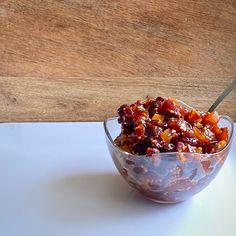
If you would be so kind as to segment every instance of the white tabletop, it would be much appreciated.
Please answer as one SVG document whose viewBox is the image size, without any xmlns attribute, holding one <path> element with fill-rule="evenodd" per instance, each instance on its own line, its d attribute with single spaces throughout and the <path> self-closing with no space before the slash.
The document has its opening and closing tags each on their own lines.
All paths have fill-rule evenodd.
<svg viewBox="0 0 236 236">
<path fill-rule="evenodd" d="M 98 236 L 145 235 L 177 236 L 192 235 L 229 235 L 236 236 L 236 139 L 234 139 L 232 148 L 227 160 L 216 179 L 204 190 L 186 202 L 172 205 L 160 205 L 147 200 L 134 190 L 130 188 L 118 173 L 109 155 L 105 141 L 102 123 L 27 123 L 23 124 L 0 124 L 0 236 L 7 236 L 78 236 L 94 235 Z"/>
</svg>

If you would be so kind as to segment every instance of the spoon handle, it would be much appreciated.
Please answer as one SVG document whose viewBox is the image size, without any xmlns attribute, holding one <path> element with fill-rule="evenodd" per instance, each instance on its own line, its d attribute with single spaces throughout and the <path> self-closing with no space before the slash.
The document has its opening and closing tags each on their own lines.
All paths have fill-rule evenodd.
<svg viewBox="0 0 236 236">
<path fill-rule="evenodd" d="M 215 101 L 209 109 L 208 112 L 213 112 L 216 108 L 222 101 L 236 86 L 236 79 L 220 94 L 220 95 Z"/>
</svg>

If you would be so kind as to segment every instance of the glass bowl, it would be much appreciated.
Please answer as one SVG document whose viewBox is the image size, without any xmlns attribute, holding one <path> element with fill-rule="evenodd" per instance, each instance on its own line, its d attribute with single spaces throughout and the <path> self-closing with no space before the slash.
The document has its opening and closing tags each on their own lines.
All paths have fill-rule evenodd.
<svg viewBox="0 0 236 236">
<path fill-rule="evenodd" d="M 114 139 L 121 133 L 121 125 L 117 122 L 117 117 L 109 118 L 104 121 L 104 126 L 108 148 L 116 167 L 120 173 L 129 184 L 140 192 L 149 199 L 155 202 L 162 203 L 177 203 L 185 200 L 199 192 L 203 189 L 215 178 L 222 166 L 228 154 L 232 140 L 234 127 L 233 122 L 228 116 L 220 116 L 219 126 L 229 128 L 229 141 L 225 148 L 219 152 L 212 154 L 206 154 L 179 152 L 168 152 L 156 154 L 150 157 L 143 155 L 136 155 L 126 152 L 121 149 L 114 143 Z"/>
</svg>

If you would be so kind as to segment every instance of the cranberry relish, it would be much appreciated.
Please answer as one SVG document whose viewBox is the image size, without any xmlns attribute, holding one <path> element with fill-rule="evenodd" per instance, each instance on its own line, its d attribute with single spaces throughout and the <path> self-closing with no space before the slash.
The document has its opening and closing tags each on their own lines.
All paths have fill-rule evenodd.
<svg viewBox="0 0 236 236">
<path fill-rule="evenodd" d="M 189 110 L 179 104 L 178 100 L 171 98 L 158 97 L 155 99 L 150 99 L 150 98 L 143 102 L 139 100 L 131 105 L 123 104 L 118 110 L 118 122 L 121 123 L 122 129 L 121 133 L 115 140 L 116 145 L 125 151 L 134 154 L 151 156 L 153 154 L 161 152 L 185 152 L 208 153 L 214 153 L 220 151 L 226 146 L 228 139 L 228 128 L 219 128 L 218 123 L 220 118 L 217 112 L 208 113 L 201 112 L 193 109 Z"/>
</svg>

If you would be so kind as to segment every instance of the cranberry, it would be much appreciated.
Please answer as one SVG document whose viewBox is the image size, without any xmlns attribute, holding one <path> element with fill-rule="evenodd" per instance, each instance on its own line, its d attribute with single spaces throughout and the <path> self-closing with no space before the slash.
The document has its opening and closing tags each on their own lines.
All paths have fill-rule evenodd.
<svg viewBox="0 0 236 236">
<path fill-rule="evenodd" d="M 165 152 L 169 152 L 173 151 L 175 147 L 174 144 L 170 143 L 169 144 L 165 143 L 163 147 L 163 149 Z"/>
<path fill-rule="evenodd" d="M 160 151 L 156 148 L 147 148 L 146 152 L 147 156 L 152 156 L 154 154 L 158 154 Z"/>
<path fill-rule="evenodd" d="M 159 103 L 164 101 L 166 99 L 162 97 L 157 97 L 155 100 Z"/>
<path fill-rule="evenodd" d="M 183 152 L 184 151 L 186 147 L 185 147 L 184 143 L 179 141 L 179 142 L 176 143 L 174 151 L 175 150 L 177 152 Z"/>
<path fill-rule="evenodd" d="M 160 134 L 162 130 L 162 128 L 158 126 L 154 125 L 150 123 L 148 123 L 145 131 L 145 135 L 149 137 L 158 137 Z"/>
</svg>

